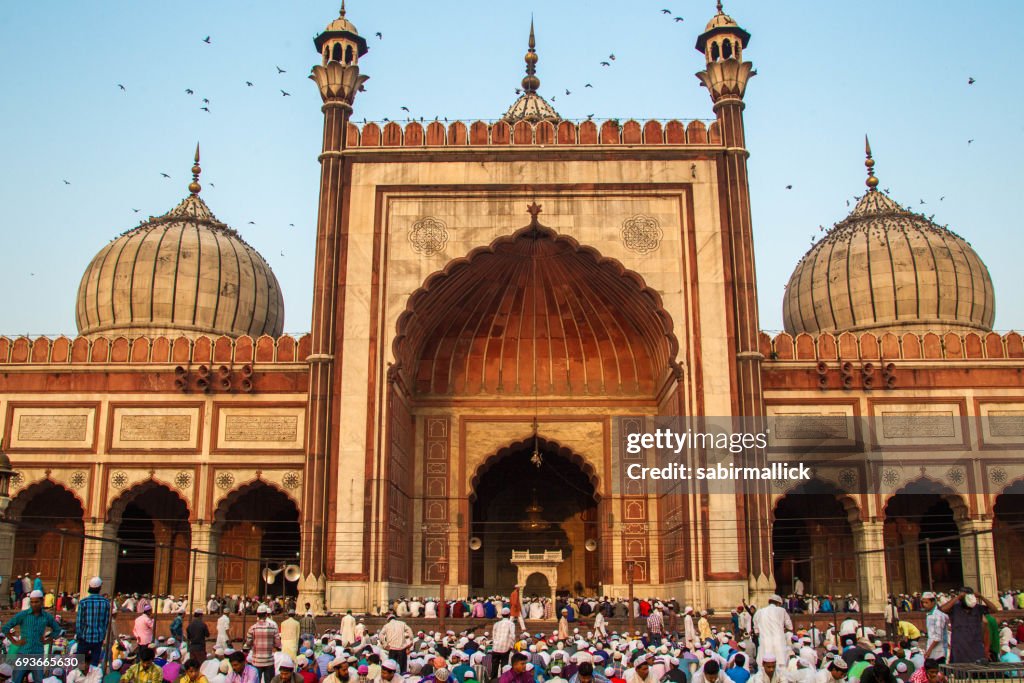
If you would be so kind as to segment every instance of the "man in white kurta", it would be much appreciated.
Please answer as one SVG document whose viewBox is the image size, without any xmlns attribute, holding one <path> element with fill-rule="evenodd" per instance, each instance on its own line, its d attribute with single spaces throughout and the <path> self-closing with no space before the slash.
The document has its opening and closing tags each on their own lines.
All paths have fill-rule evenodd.
<svg viewBox="0 0 1024 683">
<path fill-rule="evenodd" d="M 350 646 L 355 642 L 356 638 L 355 630 L 356 624 L 356 620 L 352 613 L 349 609 L 341 621 L 341 637 L 343 646 Z"/>
<path fill-rule="evenodd" d="M 777 662 L 787 662 L 789 658 L 789 645 L 786 632 L 793 629 L 792 622 L 788 613 L 782 607 L 782 598 L 776 594 L 769 596 L 769 605 L 757 610 L 753 616 L 753 623 L 754 631 L 759 637 L 757 659 L 759 666 L 763 661 L 765 656 L 774 656 Z"/>
<path fill-rule="evenodd" d="M 218 619 L 216 628 L 217 630 L 217 638 L 215 644 L 215 648 L 228 649 L 229 638 L 230 618 L 226 611 Z"/>
<path fill-rule="evenodd" d="M 699 640 L 693 616 L 693 608 L 690 606 L 686 606 L 684 620 L 684 636 L 686 645 L 691 651 L 694 650 Z"/>
</svg>

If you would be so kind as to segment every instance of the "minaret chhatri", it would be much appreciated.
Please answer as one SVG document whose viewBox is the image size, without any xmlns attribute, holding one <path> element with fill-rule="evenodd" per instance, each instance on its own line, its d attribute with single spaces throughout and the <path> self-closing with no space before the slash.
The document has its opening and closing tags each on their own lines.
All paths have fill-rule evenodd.
<svg viewBox="0 0 1024 683">
<path fill-rule="evenodd" d="M 331 458 L 339 445 L 331 441 L 332 389 L 335 376 L 341 370 L 341 359 L 335 356 L 344 327 L 342 301 L 349 236 L 343 229 L 343 188 L 345 135 L 355 97 L 368 77 L 360 73 L 358 60 L 369 51 L 366 42 L 347 17 L 343 1 L 339 14 L 314 41 L 322 62 L 313 67 L 310 77 L 317 85 L 323 101 L 322 110 L 324 119 L 318 216 L 312 314 L 308 404 L 306 430 L 306 458 L 303 481 L 303 509 L 301 531 L 301 576 L 297 605 L 308 602 L 317 614 L 324 609 L 327 574 L 327 546 L 335 540 L 328 535 L 328 492 Z"/>
<path fill-rule="evenodd" d="M 705 55 L 706 68 L 696 75 L 711 96 L 725 151 L 718 173 L 719 187 L 724 196 L 722 226 L 727 258 L 727 292 L 729 299 L 727 314 L 733 317 L 731 347 L 735 357 L 735 396 L 732 407 L 734 415 L 749 418 L 743 429 L 763 431 L 765 413 L 761 381 L 761 363 L 763 358 L 758 345 L 759 323 L 747 164 L 743 118 L 745 92 L 748 81 L 755 73 L 751 63 L 742 59 L 751 36 L 725 13 L 719 0 L 716 13 L 697 40 L 696 49 Z M 770 518 L 770 494 L 764 481 L 749 487 L 744 497 L 746 526 L 745 531 L 750 596 L 760 605 L 774 589 L 772 573 Z M 754 455 L 760 461 L 766 457 L 763 451 Z"/>
</svg>

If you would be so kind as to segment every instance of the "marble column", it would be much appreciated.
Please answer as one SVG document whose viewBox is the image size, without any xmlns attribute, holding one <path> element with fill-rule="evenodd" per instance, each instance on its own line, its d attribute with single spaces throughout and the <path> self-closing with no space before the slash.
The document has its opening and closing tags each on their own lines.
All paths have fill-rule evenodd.
<svg viewBox="0 0 1024 683">
<path fill-rule="evenodd" d="M 887 594 L 886 569 L 884 547 L 884 522 L 877 520 L 856 521 L 851 524 L 854 537 L 854 544 L 857 555 L 858 583 L 862 612 L 880 612 L 884 610 Z"/>
<path fill-rule="evenodd" d="M 0 604 L 6 604 L 6 599 L 9 594 L 13 568 L 15 538 L 16 534 L 16 529 L 15 525 L 7 522 L 0 522 Z"/>
<path fill-rule="evenodd" d="M 117 525 L 100 521 L 93 521 L 84 523 L 84 533 L 86 537 L 83 544 L 80 594 L 87 594 L 89 580 L 94 576 L 98 576 L 103 580 L 104 592 L 113 594 L 115 581 L 118 555 L 118 545 L 116 541 Z"/>
<path fill-rule="evenodd" d="M 218 550 L 219 544 L 219 532 L 215 531 L 210 524 L 200 520 L 191 525 L 191 537 L 194 559 L 190 581 L 193 608 L 205 604 L 209 596 L 217 593 L 218 560 L 215 554 Z"/>
<path fill-rule="evenodd" d="M 996 582 L 996 568 L 991 519 L 982 519 L 971 518 L 957 522 L 961 538 L 961 557 L 964 585 L 969 586 L 992 602 L 998 605 L 998 592 Z"/>
</svg>

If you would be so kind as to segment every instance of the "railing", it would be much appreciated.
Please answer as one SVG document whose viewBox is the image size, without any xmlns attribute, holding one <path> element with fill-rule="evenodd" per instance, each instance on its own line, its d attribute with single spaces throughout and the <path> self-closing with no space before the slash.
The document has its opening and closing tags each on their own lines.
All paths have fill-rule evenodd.
<svg viewBox="0 0 1024 683">
<path fill-rule="evenodd" d="M 555 562 L 563 562 L 563 557 L 561 549 L 554 551 L 533 552 L 527 551 L 512 551 L 512 562 L 534 561 Z"/>
</svg>

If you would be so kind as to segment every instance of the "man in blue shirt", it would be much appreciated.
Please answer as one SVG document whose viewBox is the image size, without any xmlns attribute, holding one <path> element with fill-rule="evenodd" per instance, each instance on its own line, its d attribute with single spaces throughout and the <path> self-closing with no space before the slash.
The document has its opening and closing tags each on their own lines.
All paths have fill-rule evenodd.
<svg viewBox="0 0 1024 683">
<path fill-rule="evenodd" d="M 82 657 L 88 657 L 92 666 L 99 666 L 103 656 L 103 646 L 108 630 L 111 613 L 111 602 L 100 594 L 102 583 L 101 577 L 93 577 L 88 584 L 88 596 L 81 600 L 77 608 L 76 628 L 77 654 Z"/>
<path fill-rule="evenodd" d="M 52 643 L 55 638 L 64 634 L 64 629 L 57 623 L 52 615 L 43 610 L 44 596 L 42 590 L 33 590 L 30 594 L 30 609 L 20 611 L 0 628 L 0 635 L 8 635 L 11 640 L 19 646 L 19 657 L 42 658 L 45 654 L 45 645 Z M 43 667 L 37 668 L 18 668 L 14 673 L 11 683 L 21 683 L 26 675 L 31 672 L 33 681 L 43 681 Z M 16 637 L 9 633 L 16 626 L 20 635 Z M 47 628 L 51 629 L 47 635 Z"/>
</svg>

